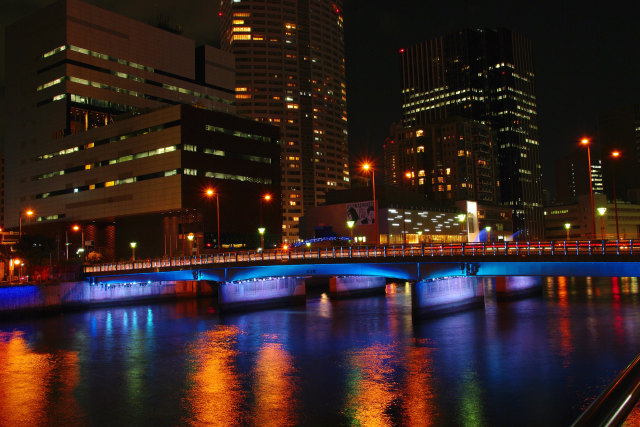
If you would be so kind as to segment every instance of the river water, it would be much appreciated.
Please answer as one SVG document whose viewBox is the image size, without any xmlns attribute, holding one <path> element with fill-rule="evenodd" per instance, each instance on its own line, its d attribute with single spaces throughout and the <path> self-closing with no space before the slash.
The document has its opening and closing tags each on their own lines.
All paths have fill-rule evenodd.
<svg viewBox="0 0 640 427">
<path fill-rule="evenodd" d="M 106 308 L 46 317 L 0 322 L 0 426 L 46 425 L 259 425 L 411 425 L 561 426 L 570 424 L 580 413 L 640 351 L 640 292 L 637 278 L 561 278 L 545 278 L 542 296 L 510 302 L 496 302 L 488 297 L 485 308 L 432 319 L 412 321 L 409 286 L 403 283 L 387 285 L 387 295 L 333 302 L 321 291 L 308 295 L 307 306 L 220 316 L 213 300 L 196 300 Z"/>
</svg>

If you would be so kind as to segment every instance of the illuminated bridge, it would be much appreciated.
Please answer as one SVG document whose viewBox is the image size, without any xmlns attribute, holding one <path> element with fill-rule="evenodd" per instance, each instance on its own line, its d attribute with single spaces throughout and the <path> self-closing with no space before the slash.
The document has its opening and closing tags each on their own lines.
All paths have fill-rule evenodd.
<svg viewBox="0 0 640 427">
<path fill-rule="evenodd" d="M 496 278 L 496 293 L 509 296 L 540 287 L 542 276 L 640 276 L 640 240 L 608 241 L 593 241 L 517 242 L 494 242 L 442 244 L 327 247 L 305 247 L 288 250 L 243 251 L 189 257 L 163 258 L 94 265 L 84 267 L 85 275 L 91 284 L 107 286 L 124 283 L 145 283 L 175 281 L 205 281 L 217 283 L 220 307 L 242 307 L 273 300 L 305 299 L 304 279 L 311 277 L 329 277 L 332 296 L 344 296 L 383 290 L 387 279 L 412 281 L 414 307 L 446 309 L 477 302 L 484 297 L 484 278 Z"/>
</svg>

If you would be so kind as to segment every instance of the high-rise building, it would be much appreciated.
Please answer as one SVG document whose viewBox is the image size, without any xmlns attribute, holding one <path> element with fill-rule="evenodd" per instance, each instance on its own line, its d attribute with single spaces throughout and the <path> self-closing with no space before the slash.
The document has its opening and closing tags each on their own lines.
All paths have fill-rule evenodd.
<svg viewBox="0 0 640 427">
<path fill-rule="evenodd" d="M 267 2 L 254 0 L 221 0 L 220 14 L 221 18 L 222 48 L 236 55 L 236 97 L 238 113 L 258 121 L 278 125 L 281 131 L 282 161 L 283 240 L 291 242 L 297 240 L 299 235 L 298 221 L 303 215 L 305 208 L 324 203 L 327 190 L 348 188 L 350 184 L 348 161 L 343 13 L 341 0 L 276 0 Z"/>
<path fill-rule="evenodd" d="M 401 186 L 426 195 L 429 201 L 453 203 L 462 200 L 471 200 L 488 204 L 496 204 L 499 200 L 494 152 L 491 129 L 477 122 L 459 117 L 452 117 L 421 126 L 405 127 L 398 123 L 391 126 L 391 137 L 385 141 L 384 150 L 386 184 Z"/>
<path fill-rule="evenodd" d="M 261 192 L 280 192 L 278 128 L 233 115 L 235 98 L 234 59 L 231 54 L 208 46 L 196 47 L 193 40 L 75 0 L 61 0 L 6 28 L 6 115 L 5 162 L 5 226 L 18 227 L 22 213 L 28 208 L 35 213 L 21 223 L 61 237 L 73 222 L 86 228 L 85 238 L 112 256 L 128 252 L 129 239 L 148 239 L 139 245 L 138 254 L 151 256 L 178 250 L 185 254 L 185 234 L 192 232 L 198 244 L 202 245 L 207 221 L 215 223 L 217 214 L 203 196 L 205 186 L 215 187 L 219 197 L 222 219 L 226 219 L 227 244 L 255 245 Z M 270 220 L 269 231 L 279 237 L 281 222 Z M 245 206 L 241 213 L 232 206 Z"/>
<path fill-rule="evenodd" d="M 640 189 L 640 104 L 619 107 L 600 113 L 598 119 L 598 142 L 602 149 L 605 188 L 608 196 L 613 199 L 613 175 L 615 171 L 616 192 L 617 197 L 624 200 L 632 200 L 639 201 Z M 618 158 L 612 159 L 611 154 L 615 149 L 621 153 Z"/>
<path fill-rule="evenodd" d="M 588 172 L 589 171 L 587 149 L 574 149 L 571 153 L 555 161 L 556 193 L 556 199 L 557 203 L 571 203 L 576 201 L 578 196 L 586 195 L 590 195 L 589 183 L 590 183 Z M 591 163 L 590 167 L 591 177 L 591 181 L 594 193 L 600 194 L 604 193 L 602 171 L 602 164 L 599 153 L 599 149 L 591 150 Z"/>
<path fill-rule="evenodd" d="M 542 237 L 542 197 L 534 71 L 531 42 L 519 34 L 503 29 L 468 29 L 420 43 L 400 50 L 402 73 L 402 117 L 404 126 L 420 128 L 429 123 L 456 115 L 469 118 L 492 128 L 499 161 L 498 176 L 502 204 L 512 208 L 514 225 L 518 238 L 524 239 Z"/>
</svg>

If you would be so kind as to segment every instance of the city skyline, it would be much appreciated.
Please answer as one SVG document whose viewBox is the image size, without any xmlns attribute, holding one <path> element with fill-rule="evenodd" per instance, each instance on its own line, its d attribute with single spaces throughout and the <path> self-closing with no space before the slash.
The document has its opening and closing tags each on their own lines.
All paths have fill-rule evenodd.
<svg viewBox="0 0 640 427">
<path fill-rule="evenodd" d="M 531 38 L 534 48 L 540 131 L 540 144 L 544 189 L 555 192 L 553 162 L 570 151 L 583 135 L 596 136 L 596 116 L 602 110 L 635 102 L 640 92 L 640 82 L 632 76 L 640 73 L 640 59 L 630 54 L 634 39 L 638 41 L 640 30 L 633 25 L 634 10 L 572 2 L 530 10 L 528 5 L 501 1 L 482 4 L 459 2 L 434 7 L 430 4 L 403 1 L 392 6 L 378 1 L 364 2 L 356 0 L 345 4 L 345 38 L 350 150 L 352 157 L 377 156 L 378 164 L 382 166 L 382 145 L 389 132 L 389 125 L 400 118 L 401 81 L 398 52 L 399 48 L 453 31 L 479 26 L 488 27 L 505 27 Z M 185 36 L 214 45 L 219 45 L 218 4 L 202 1 L 191 1 L 185 7 L 166 0 L 151 3 L 118 1 L 90 0 L 91 4 L 146 22 L 152 23 L 163 17 L 172 23 L 182 25 Z M 52 2 L 43 0 L 28 2 L 7 2 L 2 5 L 0 26 L 5 26 Z M 0 86 L 4 86 L 4 69 L 0 73 Z M 4 58 L 4 39 L 1 52 Z M 209 21 L 201 16 L 210 16 Z"/>
</svg>

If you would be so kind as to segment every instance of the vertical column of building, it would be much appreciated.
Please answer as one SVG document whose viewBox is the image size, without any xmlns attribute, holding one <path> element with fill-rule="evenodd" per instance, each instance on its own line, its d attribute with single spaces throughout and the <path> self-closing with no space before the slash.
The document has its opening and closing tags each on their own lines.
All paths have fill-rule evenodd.
<svg viewBox="0 0 640 427">
<path fill-rule="evenodd" d="M 299 238 L 298 222 L 305 208 L 323 202 L 325 192 L 331 188 L 346 188 L 350 185 L 347 164 L 348 154 L 346 124 L 346 88 L 345 83 L 342 2 L 321 0 L 285 0 L 266 2 L 249 0 L 240 2 L 221 0 L 221 20 L 222 48 L 236 54 L 237 81 L 237 110 L 239 114 L 279 126 L 281 130 L 282 163 L 283 240 L 288 243 Z"/>
</svg>

